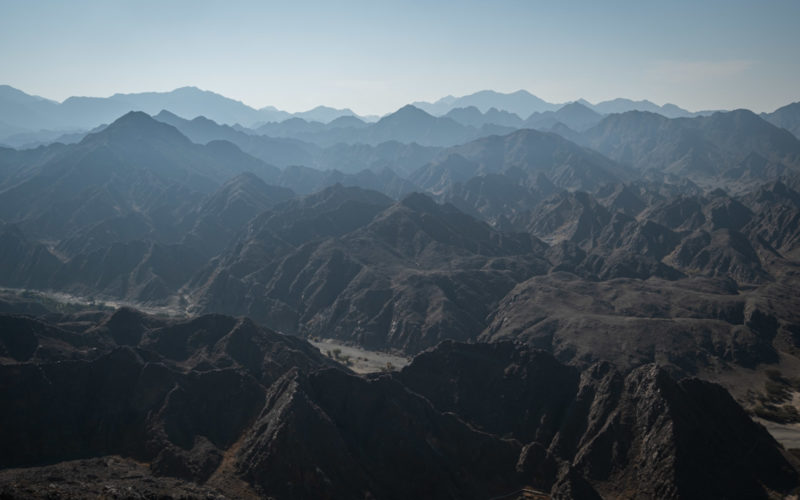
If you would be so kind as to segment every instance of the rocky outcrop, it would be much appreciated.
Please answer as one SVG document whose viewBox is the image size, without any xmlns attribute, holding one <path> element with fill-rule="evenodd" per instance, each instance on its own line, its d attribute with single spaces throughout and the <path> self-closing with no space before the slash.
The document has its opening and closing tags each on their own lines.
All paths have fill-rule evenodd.
<svg viewBox="0 0 800 500">
<path fill-rule="evenodd" d="M 410 388 L 428 398 L 439 409 L 455 413 L 478 428 L 527 443 L 519 462 L 520 470 L 542 472 L 548 480 L 538 476 L 539 485 L 551 485 L 554 495 L 564 488 L 563 475 L 579 475 L 596 493 L 605 498 L 684 498 L 765 497 L 771 491 L 789 491 L 797 486 L 798 476 L 791 461 L 762 426 L 755 424 L 722 387 L 695 379 L 676 381 L 656 365 L 644 365 L 625 374 L 602 362 L 582 371 L 560 364 L 548 355 L 510 344 L 472 345 L 446 343 L 421 355 L 399 375 Z"/>
</svg>

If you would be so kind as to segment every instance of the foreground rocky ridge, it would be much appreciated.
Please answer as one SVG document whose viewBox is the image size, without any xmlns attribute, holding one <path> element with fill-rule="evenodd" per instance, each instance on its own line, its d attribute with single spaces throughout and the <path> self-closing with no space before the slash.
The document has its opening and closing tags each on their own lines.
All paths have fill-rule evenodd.
<svg viewBox="0 0 800 500">
<path fill-rule="evenodd" d="M 746 494 L 755 498 L 789 493 L 800 485 L 795 461 L 721 387 L 694 379 L 676 380 L 654 364 L 622 371 L 605 362 L 582 369 L 562 364 L 549 354 L 507 342 L 474 345 L 447 342 L 422 354 L 400 372 L 358 376 L 323 356 L 303 340 L 271 332 L 247 320 L 214 315 L 188 320 L 163 320 L 127 308 L 111 313 L 86 312 L 39 317 L 0 314 L 0 350 L 3 412 L 0 417 L 0 491 L 11 497 L 45 496 L 56 491 L 66 498 L 82 496 L 75 484 L 90 480 L 125 495 L 160 494 L 188 497 L 221 496 L 291 498 L 486 498 L 530 488 L 558 497 L 705 498 Z"/>
</svg>

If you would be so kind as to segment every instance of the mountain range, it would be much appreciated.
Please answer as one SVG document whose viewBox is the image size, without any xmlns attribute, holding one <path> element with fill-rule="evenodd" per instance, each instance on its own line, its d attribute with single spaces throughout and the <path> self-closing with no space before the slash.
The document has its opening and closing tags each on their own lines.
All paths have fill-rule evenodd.
<svg viewBox="0 0 800 500">
<path fill-rule="evenodd" d="M 341 116 L 353 116 L 353 112 L 347 109 L 340 110 L 322 106 L 294 115 L 271 107 L 255 109 L 240 102 L 209 91 L 205 91 L 194 87 L 183 87 L 167 92 L 147 92 L 132 94 L 115 94 L 107 98 L 93 97 L 70 97 L 61 103 L 25 93 L 7 85 L 1 85 L 0 90 L 0 131 L 5 136 L 27 132 L 37 132 L 41 130 L 86 130 L 110 122 L 129 111 L 142 111 L 153 115 L 165 108 L 178 115 L 190 118 L 202 115 L 219 122 L 232 125 L 238 123 L 252 125 L 261 122 L 282 121 L 295 116 L 312 121 L 328 122 Z"/>
<path fill-rule="evenodd" d="M 627 102 L 542 107 L 525 91 L 507 95 L 485 92 L 436 104 L 447 112 L 410 104 L 373 122 L 332 109 L 247 126 L 220 118 L 238 107 L 218 96 L 187 89 L 182 112 L 169 105 L 174 93 L 121 96 L 91 102 L 97 118 L 121 106 L 104 124 L 31 147 L 0 148 L 0 386 L 0 476 L 0 496 L 81 498 L 90 495 L 214 498 L 653 498 L 780 497 L 800 493 L 800 463 L 795 426 L 800 420 L 800 307 L 800 144 L 794 103 L 767 115 L 739 109 L 671 118 L 654 111 L 625 109 Z M 27 120 L 37 119 L 32 110 L 68 107 L 6 90 Z M 197 113 L 191 95 L 220 104 Z M 125 110 L 129 98 L 153 106 L 145 112 Z M 529 106 L 525 117 L 502 106 Z"/>
<path fill-rule="evenodd" d="M 568 103 L 558 104 L 547 102 L 523 89 L 507 94 L 489 90 L 485 90 L 461 97 L 447 96 L 434 102 L 418 101 L 411 104 L 434 115 L 443 115 L 456 108 L 473 107 L 484 113 L 493 108 L 513 113 L 524 119 L 535 113 L 543 113 L 556 111 Z M 610 114 L 636 110 L 653 112 L 658 113 L 670 118 L 695 116 L 699 114 L 708 114 L 708 111 L 693 113 L 669 103 L 662 106 L 657 105 L 647 100 L 636 101 L 622 98 L 618 98 L 593 104 L 583 99 L 574 101 L 600 114 Z"/>
<path fill-rule="evenodd" d="M 70 134 L 82 133 L 108 123 L 129 111 L 141 111 L 154 115 L 164 109 L 187 120 L 202 116 L 221 124 L 259 129 L 262 134 L 281 137 L 293 122 L 305 132 L 314 132 L 320 128 L 354 127 L 379 120 L 379 116 L 358 116 L 351 110 L 320 106 L 304 112 L 290 113 L 271 106 L 256 109 L 218 94 L 193 87 L 184 87 L 168 92 L 148 92 L 132 94 L 115 94 L 109 97 L 70 97 L 61 103 L 25 93 L 7 85 L 0 85 L 0 143 L 15 147 L 36 145 L 61 140 L 70 140 Z M 692 113 L 671 104 L 659 106 L 647 100 L 637 101 L 620 98 L 593 104 L 582 99 L 569 103 L 559 104 L 549 103 L 523 90 L 507 94 L 487 90 L 461 97 L 448 96 L 433 103 L 415 102 L 413 106 L 437 117 L 447 116 L 460 124 L 480 129 L 484 126 L 550 128 L 559 122 L 579 132 L 599 121 L 599 117 L 636 110 L 656 113 L 669 118 L 709 115 L 710 111 Z M 765 119 L 796 133 L 797 110 L 788 106 L 776 112 L 762 114 Z M 340 140 L 334 135 L 325 139 L 325 145 L 333 145 Z M 434 137 L 420 136 L 419 143 L 430 142 Z M 374 137 L 367 142 L 386 140 Z"/>
</svg>

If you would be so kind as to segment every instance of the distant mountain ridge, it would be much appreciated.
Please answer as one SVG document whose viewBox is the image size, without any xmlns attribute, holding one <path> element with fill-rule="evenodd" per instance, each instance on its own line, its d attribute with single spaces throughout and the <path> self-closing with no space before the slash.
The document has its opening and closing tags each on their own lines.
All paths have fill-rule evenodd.
<svg viewBox="0 0 800 500">
<path fill-rule="evenodd" d="M 92 97 L 72 96 L 60 103 L 55 101 L 32 95 L 6 85 L 0 85 L 0 135 L 9 135 L 26 131 L 90 129 L 104 123 L 109 123 L 129 111 L 143 111 L 152 115 L 164 109 L 186 118 L 193 118 L 201 115 L 218 122 L 232 125 L 238 123 L 249 126 L 259 123 L 282 121 L 295 116 L 314 121 L 329 122 L 341 116 L 357 116 L 349 109 L 340 110 L 324 106 L 294 114 L 270 106 L 259 109 L 253 108 L 241 102 L 213 92 L 190 86 L 178 88 L 168 92 L 149 92 L 125 94 L 115 94 L 109 97 Z"/>
<path fill-rule="evenodd" d="M 251 126 L 297 118 L 312 122 L 330 123 L 340 117 L 356 117 L 368 122 L 376 121 L 379 117 L 371 116 L 360 117 L 350 109 L 338 109 L 322 105 L 303 112 L 292 113 L 270 106 L 256 109 L 241 102 L 210 91 L 188 86 L 165 92 L 119 93 L 106 97 L 72 96 L 60 102 L 29 94 L 7 85 L 0 85 L 0 143 L 6 137 L 27 132 L 87 130 L 112 121 L 130 111 L 142 111 L 153 115 L 164 109 L 188 119 L 201 115 L 222 124 Z M 485 90 L 461 97 L 447 96 L 432 103 L 419 101 L 411 104 L 434 116 L 442 116 L 457 108 L 476 107 L 482 114 L 494 109 L 502 113 L 514 113 L 524 120 L 536 113 L 556 112 L 566 104 L 550 103 L 524 90 L 508 93 Z M 620 98 L 595 104 L 583 100 L 575 101 L 600 114 L 616 113 L 634 110 L 655 112 L 671 118 L 693 116 L 706 113 L 692 113 L 672 104 L 659 106 L 649 101 L 635 101 Z M 498 122 L 496 116 L 490 123 L 509 125 L 507 116 Z"/>
<path fill-rule="evenodd" d="M 411 104 L 433 115 L 442 115 L 456 108 L 473 106 L 482 112 L 486 112 L 492 107 L 514 113 L 521 117 L 526 118 L 535 112 L 555 111 L 559 106 L 555 104 L 549 103 L 524 90 L 519 90 L 515 92 L 506 94 L 489 90 L 484 90 L 466 96 L 458 97 L 448 96 L 431 103 L 418 101 Z"/>
<path fill-rule="evenodd" d="M 483 113 L 487 112 L 492 108 L 516 114 L 524 120 L 530 118 L 533 113 L 540 113 L 553 112 L 572 103 L 579 103 L 597 113 L 602 114 L 622 113 L 629 111 L 648 111 L 660 114 L 668 118 L 689 117 L 709 114 L 713 111 L 691 112 L 670 103 L 660 106 L 648 100 L 635 101 L 630 99 L 618 98 L 593 104 L 584 99 L 563 103 L 550 103 L 524 90 L 520 90 L 510 93 L 502 93 L 489 90 L 483 90 L 475 93 L 459 97 L 447 96 L 433 102 L 417 101 L 413 105 L 429 113 L 437 116 L 446 114 L 455 109 L 473 106 Z"/>
</svg>

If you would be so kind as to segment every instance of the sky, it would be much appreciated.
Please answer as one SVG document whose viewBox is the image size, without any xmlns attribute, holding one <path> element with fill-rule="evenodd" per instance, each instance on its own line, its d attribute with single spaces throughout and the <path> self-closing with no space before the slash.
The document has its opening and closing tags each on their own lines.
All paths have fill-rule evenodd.
<svg viewBox="0 0 800 500">
<path fill-rule="evenodd" d="M 30 93 L 60 101 L 72 95 L 95 96 L 148 91 L 167 91 L 184 86 L 194 86 L 230 97 L 257 108 L 271 105 L 294 113 L 321 105 L 350 108 L 359 114 L 384 114 L 416 100 L 432 101 L 447 95 L 465 95 L 485 88 L 508 93 L 522 88 L 550 102 L 566 102 L 582 98 L 595 102 L 620 97 L 673 103 L 691 110 L 745 108 L 767 112 L 800 99 L 800 0 L 545 1 L 529 0 L 288 1 L 80 0 L 0 0 L 0 82 Z"/>
</svg>

